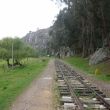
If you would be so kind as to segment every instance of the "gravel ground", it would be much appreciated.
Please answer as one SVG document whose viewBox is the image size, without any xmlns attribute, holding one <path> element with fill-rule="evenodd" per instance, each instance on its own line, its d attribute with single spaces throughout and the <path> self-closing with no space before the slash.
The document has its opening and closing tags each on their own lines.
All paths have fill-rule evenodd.
<svg viewBox="0 0 110 110">
<path fill-rule="evenodd" d="M 13 103 L 10 110 L 53 110 L 53 104 L 52 100 L 53 102 L 52 93 L 52 89 L 53 75 L 55 72 L 54 60 L 50 60 L 50 61 L 47 67 L 44 71 L 40 77 L 33 81 L 31 85 L 19 96 L 18 97 L 14 103 L 13 101 Z"/>
</svg>

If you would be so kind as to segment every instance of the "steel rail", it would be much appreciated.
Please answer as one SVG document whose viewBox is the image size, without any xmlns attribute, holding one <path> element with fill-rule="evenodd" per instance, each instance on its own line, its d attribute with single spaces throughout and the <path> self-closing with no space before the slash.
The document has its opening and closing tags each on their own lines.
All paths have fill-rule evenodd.
<svg viewBox="0 0 110 110">
<path fill-rule="evenodd" d="M 90 87 L 85 83 L 78 77 L 77 79 L 83 84 L 85 85 L 83 86 L 85 86 L 94 93 L 99 101 L 104 104 L 105 107 L 109 110 L 110 110 L 110 104 L 99 94 L 93 89 Z"/>
<path fill-rule="evenodd" d="M 56 64 L 57 62 L 59 66 L 61 65 L 65 68 L 62 68 L 63 69 L 65 69 L 74 76 L 75 76 L 77 80 L 81 83 L 88 89 L 94 93 L 99 101 L 102 103 L 103 103 L 103 104 L 106 108 L 106 109 L 110 110 L 110 103 L 109 103 L 97 92 L 89 86 L 87 85 L 89 84 L 87 84 L 79 77 L 80 75 L 74 71 L 74 73 L 71 67 L 70 69 L 66 64 L 65 64 L 62 62 L 58 60 L 56 60 Z M 67 78 L 66 77 L 63 72 L 63 70 L 61 70 L 61 66 L 60 68 L 60 72 L 61 71 L 65 81 L 67 84 L 71 92 L 71 96 L 72 94 L 74 98 L 75 96 L 76 101 L 77 105 L 78 103 L 79 105 L 80 110 L 84 110 L 82 104 L 78 98 L 76 98 L 78 96 L 75 95 L 75 91 L 72 87 L 70 83 L 69 83 Z"/>
<path fill-rule="evenodd" d="M 83 104 L 82 103 L 77 96 L 76 97 L 75 91 L 72 87 L 72 86 L 67 77 L 65 77 L 63 70 L 62 71 L 60 64 L 59 67 L 60 70 L 58 71 L 60 71 L 63 77 L 65 82 L 69 88 L 71 95 L 71 96 L 73 100 L 77 106 L 78 107 L 77 110 L 84 110 Z"/>
</svg>

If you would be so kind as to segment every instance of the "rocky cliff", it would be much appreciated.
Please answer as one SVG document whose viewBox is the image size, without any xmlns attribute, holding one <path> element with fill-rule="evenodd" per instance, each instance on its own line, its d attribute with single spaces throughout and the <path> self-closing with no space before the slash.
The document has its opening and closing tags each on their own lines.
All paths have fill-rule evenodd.
<svg viewBox="0 0 110 110">
<path fill-rule="evenodd" d="M 39 50 L 43 50 L 47 48 L 47 43 L 49 40 L 50 39 L 49 32 L 51 28 L 46 28 L 48 29 L 40 29 L 34 32 L 31 32 L 30 30 L 30 32 L 26 34 L 27 35 L 23 37 L 22 40 L 27 43 L 29 44 L 34 48 L 38 49 Z"/>
<path fill-rule="evenodd" d="M 109 47 L 104 47 L 99 49 L 90 57 L 89 64 L 90 65 L 94 65 L 104 61 L 110 59 L 110 51 Z"/>
</svg>

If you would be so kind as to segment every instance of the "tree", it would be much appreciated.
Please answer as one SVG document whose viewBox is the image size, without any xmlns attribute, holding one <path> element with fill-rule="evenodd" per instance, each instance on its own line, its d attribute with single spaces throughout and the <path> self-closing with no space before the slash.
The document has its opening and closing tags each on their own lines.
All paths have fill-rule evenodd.
<svg viewBox="0 0 110 110">
<path fill-rule="evenodd" d="M 23 65 L 19 62 L 24 58 L 33 56 L 31 57 L 33 57 L 35 52 L 35 50 L 31 47 L 30 46 L 25 44 L 18 38 L 13 38 L 15 39 L 9 38 L 4 38 L 4 39 L 0 41 L 0 48 L 1 46 L 0 51 L 0 58 L 1 58 L 7 61 L 8 68 L 9 67 L 11 67 L 12 65 L 10 62 L 10 58 L 11 59 L 13 60 L 13 67 L 14 66 L 18 65 L 22 66 Z M 13 52 L 13 59 L 12 58 L 12 50 Z M 13 49 L 12 47 L 13 44 Z"/>
<path fill-rule="evenodd" d="M 65 46 L 68 46 L 73 49 L 76 53 L 76 54 L 79 53 L 84 57 L 88 57 L 89 55 L 93 54 L 96 49 L 101 47 L 104 46 L 109 46 L 110 48 L 110 13 L 109 15 L 110 9 L 110 0 L 102 0 L 98 1 L 94 0 L 57 0 L 55 1 L 60 1 L 61 3 L 65 3 L 67 6 L 67 8 L 63 9 L 59 14 L 53 26 L 54 27 L 53 29 L 54 33 L 53 36 L 53 40 L 59 42 L 57 46 L 61 47 L 63 42 L 64 42 Z M 53 44 L 54 45 L 55 47 L 55 44 Z M 54 43 L 54 41 L 52 42 Z"/>
</svg>

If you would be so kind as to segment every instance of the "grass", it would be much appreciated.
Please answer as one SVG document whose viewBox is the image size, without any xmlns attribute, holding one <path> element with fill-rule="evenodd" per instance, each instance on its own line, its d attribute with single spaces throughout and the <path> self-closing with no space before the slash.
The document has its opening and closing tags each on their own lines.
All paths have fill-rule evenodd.
<svg viewBox="0 0 110 110">
<path fill-rule="evenodd" d="M 48 63 L 48 59 L 47 59 L 44 61 L 43 61 L 40 59 L 32 59 L 32 58 L 27 61 L 28 60 L 24 60 L 22 61 L 26 64 L 25 65 L 24 67 L 18 67 L 12 70 L 5 67 L 2 65 L 6 65 L 4 61 L 0 60 L 0 110 L 9 110 L 9 108 L 11 104 L 22 91 L 30 84 L 35 77 L 39 76 L 41 72 L 47 64 Z"/>
<path fill-rule="evenodd" d="M 53 86 L 53 106 L 54 110 L 57 110 L 60 106 L 60 93 L 58 87 L 57 77 L 55 73 L 54 77 Z"/>
<path fill-rule="evenodd" d="M 79 57 L 69 57 L 71 58 L 66 58 L 65 61 L 69 63 L 75 67 L 79 69 L 84 71 L 85 73 L 89 74 L 93 77 L 94 77 L 98 80 L 106 81 L 109 82 L 110 80 L 110 61 L 107 61 L 93 66 L 89 66 L 89 62 L 88 59 L 83 58 Z M 95 71 L 98 67 L 99 72 L 96 76 Z"/>
</svg>

